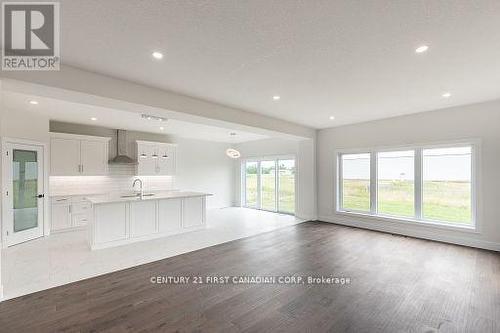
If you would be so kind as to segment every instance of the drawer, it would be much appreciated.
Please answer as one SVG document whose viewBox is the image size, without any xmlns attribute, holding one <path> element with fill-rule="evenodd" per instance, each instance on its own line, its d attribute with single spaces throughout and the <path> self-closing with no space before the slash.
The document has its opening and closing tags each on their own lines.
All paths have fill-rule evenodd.
<svg viewBox="0 0 500 333">
<path fill-rule="evenodd" d="M 76 227 L 80 226 L 84 226 L 88 224 L 89 220 L 88 222 L 88 214 L 72 214 L 72 226 Z"/>
<path fill-rule="evenodd" d="M 51 200 L 52 204 L 62 205 L 66 204 L 69 205 L 71 202 L 71 198 L 69 197 L 52 197 Z"/>
<path fill-rule="evenodd" d="M 82 202 L 80 203 L 75 203 L 71 205 L 71 213 L 74 214 L 78 214 L 82 213 L 86 214 L 89 212 L 90 212 L 91 207 L 91 203 L 87 202 Z"/>
</svg>

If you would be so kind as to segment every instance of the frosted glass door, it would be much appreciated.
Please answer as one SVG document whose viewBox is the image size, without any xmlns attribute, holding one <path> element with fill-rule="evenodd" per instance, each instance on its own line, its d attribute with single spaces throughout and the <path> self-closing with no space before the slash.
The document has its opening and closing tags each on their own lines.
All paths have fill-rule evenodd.
<svg viewBox="0 0 500 333">
<path fill-rule="evenodd" d="M 13 245 L 43 236 L 44 206 L 43 147 L 32 145 L 11 144 L 6 143 L 6 153 L 3 160 L 7 170 L 5 182 L 6 188 L 5 209 L 6 241 L 8 246 Z"/>
<path fill-rule="evenodd" d="M 14 219 L 14 232 L 18 232 L 38 227 L 38 163 L 36 151 L 30 151 L 14 149 L 13 154 L 13 199 L 14 205 L 13 209 Z"/>
</svg>

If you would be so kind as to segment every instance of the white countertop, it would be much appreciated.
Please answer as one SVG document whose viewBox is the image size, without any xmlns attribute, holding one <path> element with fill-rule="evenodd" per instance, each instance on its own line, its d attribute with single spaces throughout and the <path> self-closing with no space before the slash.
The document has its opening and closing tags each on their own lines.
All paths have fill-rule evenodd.
<svg viewBox="0 0 500 333">
<path fill-rule="evenodd" d="M 124 197 L 124 195 L 132 195 L 132 193 L 118 194 L 115 193 L 111 194 L 96 195 L 92 196 L 88 196 L 85 198 L 93 204 L 101 204 L 117 202 L 143 201 L 146 200 L 172 199 L 181 198 L 195 197 L 206 196 L 211 196 L 212 194 L 200 192 L 184 191 L 166 191 L 164 192 L 145 192 L 143 197 Z M 147 195 L 152 194 L 154 195 Z"/>
</svg>

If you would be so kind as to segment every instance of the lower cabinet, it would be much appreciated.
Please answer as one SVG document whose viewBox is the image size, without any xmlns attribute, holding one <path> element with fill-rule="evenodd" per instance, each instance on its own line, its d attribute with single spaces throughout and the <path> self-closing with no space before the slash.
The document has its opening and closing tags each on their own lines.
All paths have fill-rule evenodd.
<svg viewBox="0 0 500 333">
<path fill-rule="evenodd" d="M 109 247 L 149 239 L 157 238 L 181 233 L 205 227 L 205 207 L 206 199 L 202 197 L 191 197 L 122 202 L 100 203 L 93 205 L 93 217 L 90 224 L 91 228 L 90 247 L 94 249 Z"/>
<path fill-rule="evenodd" d="M 51 203 L 51 232 L 66 231 L 87 225 L 91 217 L 91 204 L 81 196 L 70 196 L 66 197 L 53 197 Z"/>
<path fill-rule="evenodd" d="M 51 209 L 51 231 L 56 231 L 71 228 L 72 224 L 70 212 L 70 204 L 52 204 Z"/>
</svg>

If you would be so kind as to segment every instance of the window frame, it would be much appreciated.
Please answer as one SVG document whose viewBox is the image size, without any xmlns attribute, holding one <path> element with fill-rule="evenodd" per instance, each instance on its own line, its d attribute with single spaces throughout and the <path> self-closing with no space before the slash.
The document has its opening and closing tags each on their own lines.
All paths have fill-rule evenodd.
<svg viewBox="0 0 500 333">
<path fill-rule="evenodd" d="M 298 161 L 296 155 L 292 154 L 287 155 L 271 155 L 241 159 L 240 166 L 241 177 L 240 198 L 240 206 L 242 207 L 270 212 L 281 214 L 294 216 L 297 214 L 298 192 Z M 294 184 L 294 212 L 282 211 L 279 204 L 279 163 L 280 160 L 294 160 L 295 165 Z M 271 210 L 262 208 L 261 197 L 261 161 L 274 161 L 275 163 L 275 206 L 276 210 Z M 255 207 L 247 205 L 246 194 L 246 162 L 257 162 L 257 202 Z"/>
<path fill-rule="evenodd" d="M 480 139 L 466 139 L 453 141 L 391 146 L 374 147 L 370 148 L 338 149 L 334 151 L 336 162 L 335 189 L 334 188 L 335 198 L 334 207 L 335 213 L 342 215 L 351 216 L 365 217 L 382 221 L 409 224 L 480 233 L 480 211 L 479 207 L 480 181 L 480 169 L 481 143 Z M 463 224 L 436 220 L 424 219 L 422 215 L 423 209 L 423 149 L 448 148 L 464 147 L 467 146 L 471 147 L 471 224 Z M 414 160 L 414 195 L 415 217 L 410 217 L 381 214 L 377 212 L 378 168 L 378 153 L 385 152 L 400 151 L 411 150 L 415 151 Z M 351 154 L 360 154 L 363 153 L 370 153 L 370 211 L 365 211 L 353 210 L 342 207 L 343 198 L 342 155 Z"/>
</svg>

